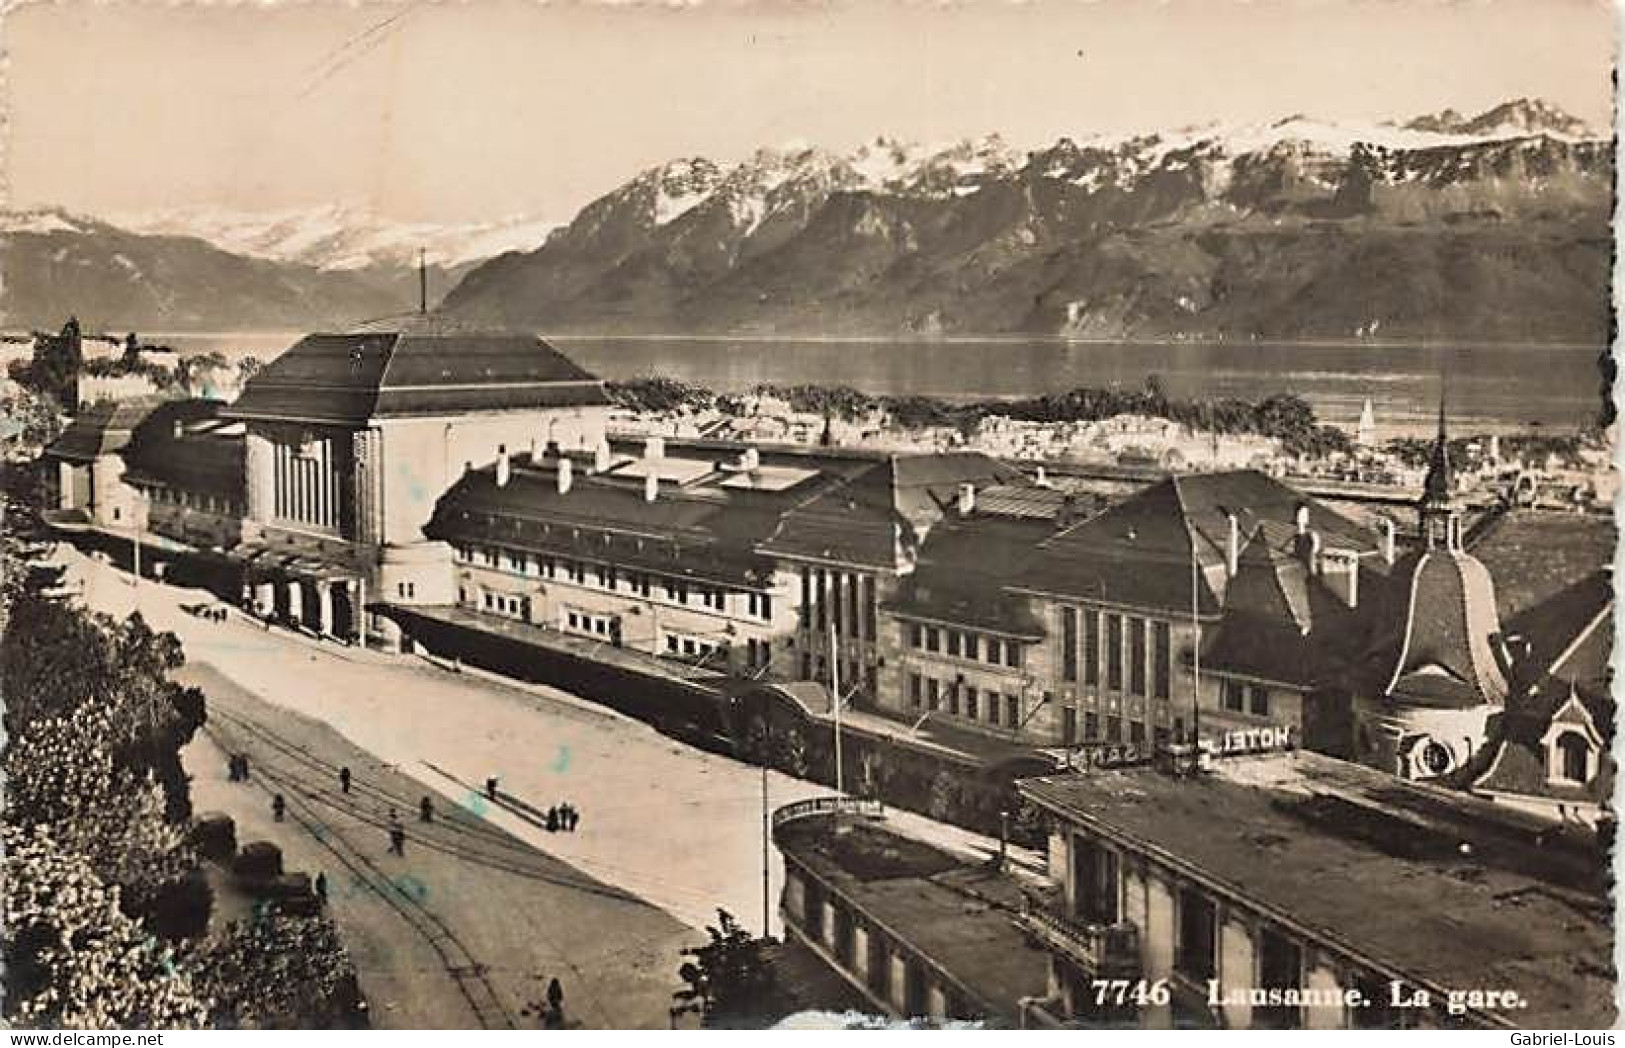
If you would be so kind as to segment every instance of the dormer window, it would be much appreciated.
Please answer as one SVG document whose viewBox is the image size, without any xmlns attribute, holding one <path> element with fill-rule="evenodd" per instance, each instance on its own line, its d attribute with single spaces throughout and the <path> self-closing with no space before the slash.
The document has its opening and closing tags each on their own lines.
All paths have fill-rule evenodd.
<svg viewBox="0 0 1625 1048">
<path fill-rule="evenodd" d="M 1565 782 L 1575 784 L 1584 784 L 1592 778 L 1593 751 L 1590 741 L 1577 731 L 1566 731 L 1556 738 L 1549 759 L 1549 777 L 1555 782 Z"/>
</svg>

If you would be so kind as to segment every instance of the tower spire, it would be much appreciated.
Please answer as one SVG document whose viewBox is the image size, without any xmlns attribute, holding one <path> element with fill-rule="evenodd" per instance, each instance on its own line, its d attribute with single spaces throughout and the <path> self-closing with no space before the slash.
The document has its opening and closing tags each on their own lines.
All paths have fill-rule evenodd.
<svg viewBox="0 0 1625 1048">
<path fill-rule="evenodd" d="M 426 250 L 420 246 L 419 256 L 420 298 L 419 313 L 427 314 L 427 283 Z"/>
<path fill-rule="evenodd" d="M 1419 505 L 1423 540 L 1429 548 L 1458 549 L 1460 540 L 1459 519 L 1454 498 L 1455 483 L 1449 453 L 1446 417 L 1446 400 L 1445 381 L 1441 378 L 1437 433 L 1424 483 L 1424 491 Z"/>
</svg>

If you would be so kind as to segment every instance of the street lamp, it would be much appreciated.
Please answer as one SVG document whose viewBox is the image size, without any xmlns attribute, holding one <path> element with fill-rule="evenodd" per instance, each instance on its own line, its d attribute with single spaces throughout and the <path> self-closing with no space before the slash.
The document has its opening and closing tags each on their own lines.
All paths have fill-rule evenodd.
<svg viewBox="0 0 1625 1048">
<path fill-rule="evenodd" d="M 998 864 L 1001 870 L 1005 868 L 1007 860 L 1007 844 L 1009 811 L 1002 808 L 999 814 L 1000 821 L 999 857 Z"/>
</svg>

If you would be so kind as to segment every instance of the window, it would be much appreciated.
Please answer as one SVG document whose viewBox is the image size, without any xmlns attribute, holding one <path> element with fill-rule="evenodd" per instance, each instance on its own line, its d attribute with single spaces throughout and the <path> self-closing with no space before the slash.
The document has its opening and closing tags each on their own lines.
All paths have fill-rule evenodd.
<svg viewBox="0 0 1625 1048">
<path fill-rule="evenodd" d="M 748 596 L 748 613 L 752 616 L 764 620 L 770 620 L 772 616 L 771 594 L 751 592 Z"/>
<path fill-rule="evenodd" d="M 1100 633 L 1099 612 L 1093 609 L 1089 609 L 1084 612 L 1084 683 L 1091 685 L 1099 685 L 1099 655 Z"/>
<path fill-rule="evenodd" d="M 615 585 L 615 570 L 611 567 L 601 564 L 596 566 L 595 573 L 597 584 L 601 587 L 609 589 L 613 589 Z"/>
<path fill-rule="evenodd" d="M 1109 715 L 1106 719 L 1106 730 L 1105 741 L 1115 743 L 1122 742 L 1121 719 L 1117 716 Z"/>
<path fill-rule="evenodd" d="M 933 711 L 937 710 L 939 706 L 939 685 L 937 680 L 933 678 L 926 678 L 926 697 L 928 710 Z"/>
<path fill-rule="evenodd" d="M 1070 682 L 1076 681 L 1078 674 L 1078 617 L 1076 609 L 1065 606 L 1062 610 L 1062 680 Z"/>
<path fill-rule="evenodd" d="M 1248 686 L 1249 712 L 1258 716 L 1267 716 L 1269 712 L 1269 694 L 1268 689 L 1260 685 L 1255 684 Z"/>
<path fill-rule="evenodd" d="M 1098 714 L 1094 712 L 1085 711 L 1084 736 L 1087 741 L 1094 741 L 1098 739 L 1100 727 Z"/>
<path fill-rule="evenodd" d="M 968 659 L 976 659 L 980 657 L 980 634 L 966 633 L 962 635 L 963 641 L 963 656 Z"/>
<path fill-rule="evenodd" d="M 1115 614 L 1107 614 L 1106 625 L 1107 687 L 1113 690 L 1122 690 L 1122 617 Z"/>
<path fill-rule="evenodd" d="M 952 715 L 957 717 L 960 711 L 959 690 L 956 685 L 950 684 L 947 689 L 947 696 L 948 712 Z"/>
<path fill-rule="evenodd" d="M 702 603 L 708 608 L 719 612 L 724 610 L 726 597 L 725 591 L 719 588 L 707 587 L 702 590 Z"/>
<path fill-rule="evenodd" d="M 1006 710 L 1006 726 L 1012 728 L 1018 728 L 1022 725 L 1020 702 L 1019 696 L 1008 694 L 1005 698 Z"/>
<path fill-rule="evenodd" d="M 816 603 L 817 625 L 820 632 L 827 628 L 827 616 L 828 580 L 824 571 L 820 570 L 816 572 Z"/>
<path fill-rule="evenodd" d="M 986 647 L 986 661 L 991 664 L 1000 664 L 1003 660 L 1003 640 L 989 636 Z"/>
<path fill-rule="evenodd" d="M 908 643 L 911 648 L 920 649 L 923 645 L 923 630 L 920 624 L 916 623 L 909 623 L 907 627 L 908 635 Z"/>
<path fill-rule="evenodd" d="M 1136 695 L 1146 695 L 1147 636 L 1146 620 L 1137 617 L 1129 620 L 1130 655 L 1129 660 L 1130 692 Z"/>
<path fill-rule="evenodd" d="M 987 709 L 988 723 L 992 726 L 1001 726 L 1001 709 L 1000 698 L 998 694 L 990 691 L 987 695 Z"/>
<path fill-rule="evenodd" d="M 958 631 L 948 630 L 946 633 L 946 653 L 951 656 L 959 656 L 961 651 L 960 635 Z"/>
<path fill-rule="evenodd" d="M 922 679 L 919 674 L 911 672 L 908 676 L 908 691 L 911 708 L 919 708 L 922 700 Z"/>
<path fill-rule="evenodd" d="M 1022 661 L 1022 648 L 1016 641 L 1006 641 L 1004 645 L 1005 666 L 1012 668 L 1020 668 Z"/>
<path fill-rule="evenodd" d="M 800 571 L 802 620 L 804 624 L 810 624 L 812 615 L 811 584 L 810 570 L 803 566 Z"/>
<path fill-rule="evenodd" d="M 1203 983 L 1214 976 L 1215 968 L 1215 909 L 1212 902 L 1193 889 L 1181 888 L 1178 898 L 1179 914 L 1175 964 L 1176 970 L 1189 978 Z"/>
<path fill-rule="evenodd" d="M 1155 697 L 1165 699 L 1171 697 L 1171 635 L 1169 623 L 1163 622 L 1154 622 L 1152 626 L 1153 646 L 1153 693 Z"/>
<path fill-rule="evenodd" d="M 1131 721 L 1129 726 L 1130 728 L 1130 743 L 1137 747 L 1142 747 L 1145 742 L 1145 727 L 1143 723 L 1139 721 Z"/>
<path fill-rule="evenodd" d="M 1221 697 L 1223 708 L 1235 712 L 1241 712 L 1244 707 L 1244 685 L 1239 681 L 1223 677 L 1221 681 Z"/>
<path fill-rule="evenodd" d="M 1087 923 L 1114 924 L 1119 918 L 1120 874 L 1117 854 L 1091 840 L 1074 836 L 1073 858 L 1074 916 Z"/>
<path fill-rule="evenodd" d="M 925 631 L 926 645 L 926 650 L 934 653 L 940 651 L 940 641 L 939 630 L 934 627 L 927 627 Z"/>
<path fill-rule="evenodd" d="M 1266 926 L 1259 935 L 1258 964 L 1260 989 L 1271 990 L 1292 990 L 1302 987 L 1302 953 L 1296 943 Z M 1292 1029 L 1300 1026 L 1302 1013 L 1299 1007 L 1287 1005 L 1272 1006 L 1266 1005 L 1255 1010 L 1253 1024 L 1256 1028 L 1275 1029 Z"/>
<path fill-rule="evenodd" d="M 1562 778 L 1573 783 L 1585 783 L 1589 780 L 1590 757 L 1591 747 L 1587 740 L 1577 732 L 1569 731 L 1559 736 L 1555 743 L 1559 758 L 1557 762 Z"/>
<path fill-rule="evenodd" d="M 965 716 L 974 721 L 979 718 L 978 705 L 978 689 L 973 686 L 965 686 Z"/>
<path fill-rule="evenodd" d="M 877 632 L 876 621 L 876 606 L 874 584 L 874 579 L 869 576 L 863 576 L 861 583 L 861 593 L 864 633 L 867 638 L 874 638 Z"/>
</svg>

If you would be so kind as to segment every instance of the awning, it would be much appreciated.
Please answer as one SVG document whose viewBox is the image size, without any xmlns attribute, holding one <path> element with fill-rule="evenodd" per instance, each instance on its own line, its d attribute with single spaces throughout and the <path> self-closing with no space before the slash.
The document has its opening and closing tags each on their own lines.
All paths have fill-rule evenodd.
<svg viewBox="0 0 1625 1048">
<path fill-rule="evenodd" d="M 342 581 L 362 578 L 360 568 L 315 553 L 294 548 L 273 548 L 257 542 L 241 543 L 225 553 L 226 558 L 243 566 L 245 581 L 268 581 L 280 579 L 314 579 L 326 581 Z"/>
</svg>

